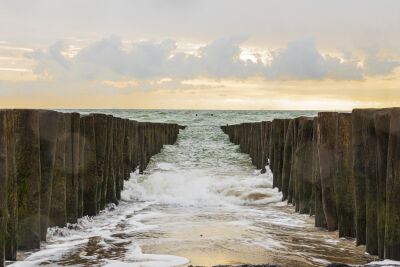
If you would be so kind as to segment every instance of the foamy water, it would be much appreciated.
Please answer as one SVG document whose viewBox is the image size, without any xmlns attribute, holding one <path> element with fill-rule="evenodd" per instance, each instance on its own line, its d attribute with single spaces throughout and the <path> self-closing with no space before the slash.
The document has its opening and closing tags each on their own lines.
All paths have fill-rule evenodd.
<svg viewBox="0 0 400 267">
<path fill-rule="evenodd" d="M 240 153 L 238 147 L 230 143 L 227 136 L 219 129 L 220 125 L 300 116 L 304 115 L 313 116 L 314 112 L 222 111 L 150 111 L 98 110 L 101 112 L 142 121 L 174 122 L 189 126 L 180 132 L 177 144 L 165 147 L 161 153 L 153 157 L 144 174 L 132 173 L 129 181 L 125 183 L 120 206 L 111 205 L 97 217 L 80 219 L 78 223 L 64 228 L 51 228 L 48 234 L 48 242 L 42 244 L 42 250 L 31 254 L 23 261 L 17 263 L 12 266 L 37 266 L 42 264 L 81 266 L 177 266 L 190 264 L 203 266 L 244 263 L 257 264 L 267 263 L 288 266 L 323 266 L 332 261 L 353 264 L 365 264 L 368 258 L 363 247 L 356 248 L 353 240 L 337 239 L 337 233 L 330 233 L 314 227 L 313 217 L 295 213 L 292 207 L 281 201 L 282 195 L 277 189 L 272 189 L 272 174 L 268 171 L 263 175 L 252 166 L 248 155 Z"/>
</svg>

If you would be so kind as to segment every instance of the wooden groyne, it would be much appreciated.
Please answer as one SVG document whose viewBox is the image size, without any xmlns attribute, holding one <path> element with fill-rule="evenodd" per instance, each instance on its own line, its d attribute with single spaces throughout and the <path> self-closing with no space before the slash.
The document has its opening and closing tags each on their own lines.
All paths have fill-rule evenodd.
<svg viewBox="0 0 400 267">
<path fill-rule="evenodd" d="M 124 182 L 137 167 L 141 173 L 146 167 L 152 155 L 159 153 L 164 144 L 175 144 L 179 130 L 185 127 L 174 124 L 141 122 L 100 114 L 81 115 L 77 113 L 64 113 L 47 110 L 0 110 L 0 267 L 4 266 L 6 260 L 16 260 L 17 250 L 40 249 L 40 241 L 46 240 L 47 227 L 64 226 L 68 223 L 74 223 L 82 216 L 94 216 L 109 203 L 119 203 Z"/>
<path fill-rule="evenodd" d="M 273 186 L 282 192 L 283 199 L 293 204 L 297 212 L 315 215 L 315 226 L 325 228 L 330 231 L 338 230 L 339 237 L 355 237 L 358 245 L 365 245 L 368 253 L 387 259 L 400 260 L 400 108 L 389 108 L 387 109 L 354 109 L 352 113 L 320 112 L 315 118 L 303 117 L 292 119 L 275 119 L 271 121 L 222 126 L 221 130 L 228 135 L 231 142 L 240 145 L 241 151 L 249 154 L 255 166 L 263 171 L 268 164 L 273 174 Z"/>
</svg>

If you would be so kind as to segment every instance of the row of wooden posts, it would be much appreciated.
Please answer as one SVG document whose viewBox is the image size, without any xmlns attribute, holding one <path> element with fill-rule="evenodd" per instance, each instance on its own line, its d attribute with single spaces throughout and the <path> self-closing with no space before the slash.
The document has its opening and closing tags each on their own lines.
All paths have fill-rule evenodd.
<svg viewBox="0 0 400 267">
<path fill-rule="evenodd" d="M 315 226 L 325 228 L 330 231 L 338 230 L 340 237 L 356 238 L 357 245 L 366 245 L 366 251 L 381 258 L 400 260 L 400 108 L 388 108 L 386 109 L 355 109 L 351 113 L 321 112 L 315 117 L 300 117 L 292 119 L 275 119 L 271 122 L 246 123 L 221 127 L 233 143 L 240 145 L 241 151 L 249 154 L 255 167 L 264 170 L 268 164 L 273 174 L 273 186 L 282 191 L 283 199 L 294 205 L 296 210 L 301 213 L 308 213 L 315 216 Z"/>
<path fill-rule="evenodd" d="M 103 114 L 82 115 L 78 113 L 64 113 L 47 110 L 0 110 L 0 267 L 4 266 L 6 260 L 16 260 L 17 250 L 40 249 L 40 241 L 46 240 L 47 227 L 64 226 L 68 223 L 74 223 L 82 216 L 94 216 L 109 203 L 118 204 L 125 180 L 129 179 L 131 172 L 138 168 L 142 173 L 152 156 L 160 151 L 164 144 L 172 144 L 176 141 L 179 130 L 184 127 L 174 124 L 139 122 Z"/>
</svg>

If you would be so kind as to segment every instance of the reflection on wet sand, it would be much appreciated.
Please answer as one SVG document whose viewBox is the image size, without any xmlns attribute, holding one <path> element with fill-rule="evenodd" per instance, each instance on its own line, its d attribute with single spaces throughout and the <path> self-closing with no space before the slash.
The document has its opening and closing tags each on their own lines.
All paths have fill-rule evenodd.
<svg viewBox="0 0 400 267">
<path fill-rule="evenodd" d="M 282 226 L 268 223 L 268 219 L 261 220 L 255 223 L 246 223 L 246 215 L 241 218 L 239 214 L 214 210 L 199 210 L 202 216 L 193 217 L 184 215 L 184 209 L 178 217 L 179 212 L 176 208 L 173 213 L 175 217 L 173 222 L 167 217 L 145 219 L 143 223 L 156 222 L 160 227 L 154 230 L 156 236 L 146 240 L 140 245 L 144 252 L 178 255 L 190 259 L 192 265 L 207 266 L 229 264 L 277 264 L 283 266 L 325 266 L 331 262 L 345 262 L 349 264 L 364 264 L 373 259 L 363 252 L 364 247 L 356 247 L 352 240 L 338 239 L 336 232 L 328 232 L 312 227 L 313 219 L 307 216 L 302 216 L 302 220 L 307 221 L 307 226 L 302 225 L 298 227 Z M 286 213 L 290 216 L 297 216 L 289 206 L 282 207 L 269 207 Z M 160 233 L 164 233 L 163 237 L 160 243 Z M 234 218 L 230 217 L 234 214 Z"/>
</svg>

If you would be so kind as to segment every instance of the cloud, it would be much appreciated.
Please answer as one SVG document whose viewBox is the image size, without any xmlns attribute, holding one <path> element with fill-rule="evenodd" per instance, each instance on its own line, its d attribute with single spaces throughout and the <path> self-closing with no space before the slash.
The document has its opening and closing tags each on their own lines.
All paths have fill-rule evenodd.
<svg viewBox="0 0 400 267">
<path fill-rule="evenodd" d="M 365 60 L 364 65 L 364 70 L 365 74 L 369 76 L 386 75 L 391 73 L 396 67 L 400 66 L 400 62 L 398 61 L 392 61 L 382 60 L 378 58 L 375 56 L 370 56 Z"/>
<path fill-rule="evenodd" d="M 63 42 L 58 42 L 44 50 L 37 50 L 27 53 L 27 57 L 37 60 L 37 65 L 34 72 L 40 76 L 49 77 L 55 81 L 74 82 L 124 81 L 133 79 L 139 83 L 128 87 L 143 90 L 142 86 L 152 89 L 158 86 L 149 86 L 149 80 L 155 81 L 165 78 L 171 79 L 173 86 L 178 81 L 203 77 L 214 79 L 232 78 L 246 79 L 252 76 L 261 76 L 269 80 L 321 80 L 325 79 L 340 80 L 359 80 L 366 76 L 389 74 L 400 62 L 386 61 L 378 58 L 376 53 L 371 53 L 362 66 L 358 60 L 352 59 L 351 52 L 347 51 L 342 58 L 330 55 L 324 55 L 318 51 L 315 41 L 311 39 L 303 39 L 290 42 L 285 48 L 273 52 L 271 63 L 266 65 L 256 56 L 257 60 L 253 61 L 249 60 L 245 61 L 240 59 L 242 50 L 240 45 L 247 40 L 246 36 L 238 35 L 219 39 L 198 49 L 197 53 L 191 54 L 175 51 L 177 47 L 176 42 L 172 40 L 166 40 L 162 42 L 132 42 L 128 46 L 115 36 L 101 40 L 79 51 L 75 57 L 69 58 L 62 56 L 66 46 Z"/>
<path fill-rule="evenodd" d="M 83 49 L 72 59 L 64 58 L 61 53 L 64 46 L 60 41 L 45 50 L 37 50 L 26 55 L 38 61 L 35 73 L 48 73 L 56 79 L 80 79 L 85 80 L 108 79 L 117 79 L 121 77 L 131 77 L 137 79 L 158 79 L 164 77 L 169 77 L 177 79 L 186 79 L 203 75 L 215 78 L 234 77 L 240 77 L 245 78 L 254 73 L 250 66 L 239 59 L 241 51 L 239 44 L 247 39 L 243 36 L 237 36 L 220 39 L 199 49 L 200 57 L 183 53 L 172 53 L 176 48 L 176 42 L 167 40 L 160 43 L 146 42 L 132 43 L 128 51 L 124 51 L 121 40 L 114 36 L 95 43 Z"/>
<path fill-rule="evenodd" d="M 289 43 L 285 49 L 281 50 L 278 54 L 274 56 L 271 66 L 267 68 L 265 73 L 268 78 L 272 79 L 276 79 L 285 77 L 289 79 L 316 79 L 318 80 L 326 78 L 337 79 L 362 79 L 362 70 L 357 66 L 357 62 L 349 61 L 341 62 L 340 58 L 329 56 L 323 56 L 317 49 L 315 43 L 312 39 L 303 39 L 295 41 Z"/>
<path fill-rule="evenodd" d="M 386 59 L 379 58 L 379 54 L 380 50 L 377 44 L 366 47 L 365 50 L 368 55 L 366 59 L 363 63 L 364 67 L 364 71 L 366 75 L 371 76 L 385 75 L 389 74 L 398 66 L 400 66 L 400 62 Z"/>
</svg>

